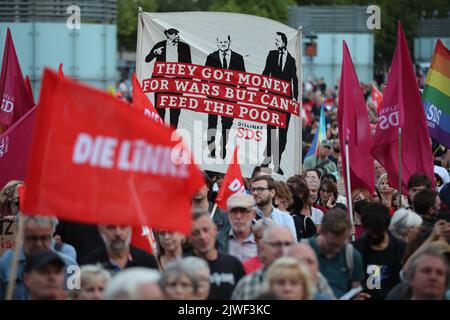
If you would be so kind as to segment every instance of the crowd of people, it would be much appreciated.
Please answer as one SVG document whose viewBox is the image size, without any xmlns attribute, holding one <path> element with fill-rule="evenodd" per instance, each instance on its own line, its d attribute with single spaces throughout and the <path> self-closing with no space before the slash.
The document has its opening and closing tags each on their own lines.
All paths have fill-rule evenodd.
<svg viewBox="0 0 450 320">
<path fill-rule="evenodd" d="M 1 223 L 23 219 L 23 233 L 14 284 L 13 299 L 89 299 L 249 300 L 262 299 L 310 300 L 329 300 L 340 299 L 373 300 L 450 299 L 450 274 L 448 262 L 450 254 L 450 178 L 448 172 L 450 155 L 446 148 L 433 141 L 435 161 L 435 183 L 419 172 L 409 178 L 407 196 L 402 195 L 389 185 L 388 174 L 378 162 L 374 162 L 375 190 L 373 194 L 365 189 L 354 189 L 350 195 L 345 192 L 337 124 L 337 88 L 328 89 L 322 80 L 308 80 L 304 85 L 304 103 L 311 105 L 311 121 L 303 121 L 304 156 L 309 149 L 318 125 L 320 106 L 327 100 L 325 111 L 327 136 L 320 144 L 318 154 L 305 159 L 302 173 L 288 178 L 286 182 L 275 180 L 265 167 L 255 166 L 252 176 L 245 179 L 245 191 L 228 197 L 226 210 L 214 208 L 215 199 L 223 180 L 223 174 L 204 172 L 205 184 L 192 197 L 192 230 L 189 236 L 165 230 L 155 230 L 156 251 L 151 253 L 131 245 L 132 227 L 121 225 L 90 225 L 58 220 L 54 217 L 20 216 L 18 187 L 23 181 L 10 181 L 0 192 Z M 0 258 L 0 299 L 6 299 L 11 277 L 11 264 L 15 249 L 8 249 Z M 376 109 L 367 86 L 365 95 L 371 124 L 376 125 Z M 352 201 L 353 219 L 349 219 L 347 202 Z"/>
</svg>

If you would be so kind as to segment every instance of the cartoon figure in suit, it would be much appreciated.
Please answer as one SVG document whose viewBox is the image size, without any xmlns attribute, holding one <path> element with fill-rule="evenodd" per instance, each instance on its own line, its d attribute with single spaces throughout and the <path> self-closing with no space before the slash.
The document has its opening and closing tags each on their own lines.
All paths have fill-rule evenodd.
<svg viewBox="0 0 450 320">
<path fill-rule="evenodd" d="M 180 41 L 179 32 L 176 28 L 169 28 L 163 32 L 168 39 L 157 43 L 154 46 L 146 57 L 144 62 L 150 63 L 154 58 L 158 62 L 175 62 L 192 63 L 191 57 L 190 46 L 185 43 Z M 170 125 L 177 128 L 181 109 L 175 109 L 170 110 Z M 166 110 L 157 106 L 156 105 L 159 116 L 164 120 Z M 157 94 L 155 94 L 155 106 L 157 101 Z"/>
<path fill-rule="evenodd" d="M 244 59 L 242 55 L 235 52 L 230 49 L 231 43 L 231 39 L 230 35 L 219 35 L 217 38 L 217 45 L 219 50 L 215 51 L 207 56 L 205 66 L 210 66 L 210 67 L 234 70 L 239 71 L 245 71 Z M 216 158 L 216 141 L 215 143 L 217 125 L 219 116 L 211 114 L 208 114 L 208 133 L 207 135 L 209 151 L 209 157 Z M 226 146 L 228 139 L 228 132 L 233 123 L 233 118 L 221 116 L 222 129 L 221 146 L 221 156 L 224 160 L 226 156 Z"/>
<path fill-rule="evenodd" d="M 296 61 L 287 50 L 287 38 L 285 34 L 277 31 L 275 41 L 276 50 L 271 50 L 267 57 L 263 75 L 274 77 L 287 81 L 291 84 L 291 90 L 290 97 L 296 100 L 298 99 L 298 81 L 296 65 Z M 264 152 L 265 158 L 261 165 L 261 166 L 266 167 L 272 162 L 272 156 L 274 156 L 273 160 L 274 164 L 274 171 L 281 175 L 285 174 L 280 167 L 282 153 L 285 151 L 287 140 L 287 135 L 291 114 L 286 112 L 284 112 L 286 116 L 286 127 L 284 128 L 267 125 L 267 141 L 266 148 Z M 275 138 L 275 147 L 278 146 L 279 153 L 275 152 L 277 150 L 272 150 L 272 138 Z M 278 130 L 278 138 L 276 135 Z"/>
</svg>

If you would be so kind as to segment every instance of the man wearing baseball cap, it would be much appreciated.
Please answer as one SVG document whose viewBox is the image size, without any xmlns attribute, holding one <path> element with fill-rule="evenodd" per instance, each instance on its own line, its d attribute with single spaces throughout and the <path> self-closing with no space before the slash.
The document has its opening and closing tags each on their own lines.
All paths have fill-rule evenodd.
<svg viewBox="0 0 450 320">
<path fill-rule="evenodd" d="M 30 300 L 58 300 L 65 299 L 67 296 L 64 290 L 64 283 L 65 279 L 64 274 L 65 268 L 65 264 L 62 258 L 57 253 L 47 250 L 31 254 L 27 258 L 24 271 L 24 283 L 28 291 Z"/>
<path fill-rule="evenodd" d="M 327 140 L 322 140 L 319 147 L 318 155 L 313 155 L 304 160 L 303 166 L 305 171 L 309 169 L 316 169 L 320 170 L 322 174 L 331 173 L 337 171 L 336 164 L 328 158 L 331 152 L 331 142 Z"/>
<path fill-rule="evenodd" d="M 257 246 L 253 234 L 252 226 L 256 215 L 256 203 L 252 196 L 245 193 L 238 192 L 228 198 L 227 203 L 228 218 L 230 223 L 229 227 L 223 230 L 219 236 L 217 237 L 219 250 L 220 250 L 238 258 L 242 262 L 257 255 Z"/>
</svg>

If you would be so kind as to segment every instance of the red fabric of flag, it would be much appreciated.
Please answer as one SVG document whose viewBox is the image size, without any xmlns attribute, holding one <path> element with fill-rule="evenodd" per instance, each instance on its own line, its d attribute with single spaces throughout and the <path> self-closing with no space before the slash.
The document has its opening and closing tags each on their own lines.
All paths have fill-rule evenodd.
<svg viewBox="0 0 450 320">
<path fill-rule="evenodd" d="M 54 215 L 64 220 L 98 224 L 112 224 L 138 226 L 146 225 L 153 228 L 180 232 L 187 235 L 191 232 L 191 198 L 195 191 L 204 183 L 202 173 L 194 163 L 188 151 L 183 152 L 184 159 L 179 159 L 179 142 L 171 140 L 173 130 L 158 123 L 149 121 L 137 110 L 106 93 L 76 82 L 67 77 L 62 78 L 50 70 L 45 69 L 31 148 L 26 179 L 27 187 L 24 212 L 28 214 Z"/>
<path fill-rule="evenodd" d="M 402 135 L 401 146 L 402 194 L 408 194 L 407 181 L 414 174 L 419 173 L 427 175 L 434 182 L 434 166 L 429 134 L 425 118 L 424 110 L 414 70 L 403 29 L 399 21 L 397 32 L 397 43 L 388 78 L 387 85 L 384 91 L 383 104 L 380 111 L 372 150 L 373 155 L 388 172 L 390 186 L 399 189 L 399 128 L 401 128 Z"/>
</svg>

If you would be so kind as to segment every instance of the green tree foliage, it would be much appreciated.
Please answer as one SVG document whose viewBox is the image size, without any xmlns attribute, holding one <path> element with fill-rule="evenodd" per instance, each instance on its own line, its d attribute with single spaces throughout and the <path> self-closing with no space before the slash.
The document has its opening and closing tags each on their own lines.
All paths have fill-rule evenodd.
<svg viewBox="0 0 450 320">
<path fill-rule="evenodd" d="M 287 23 L 288 7 L 295 4 L 294 0 L 222 0 L 214 0 L 210 8 L 210 11 L 227 12 L 232 12 L 248 14 L 264 17 L 279 21 L 283 23 Z"/>
<path fill-rule="evenodd" d="M 136 47 L 137 32 L 137 28 L 138 8 L 142 7 L 143 11 L 148 11 L 152 12 L 156 11 L 157 7 L 156 0 L 117 0 L 117 28 L 118 46 L 119 50 L 124 50 L 135 51 Z"/>
</svg>

